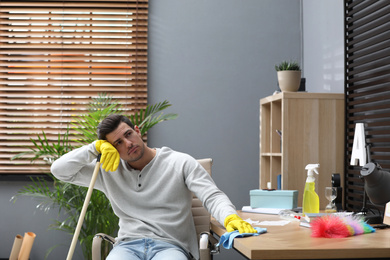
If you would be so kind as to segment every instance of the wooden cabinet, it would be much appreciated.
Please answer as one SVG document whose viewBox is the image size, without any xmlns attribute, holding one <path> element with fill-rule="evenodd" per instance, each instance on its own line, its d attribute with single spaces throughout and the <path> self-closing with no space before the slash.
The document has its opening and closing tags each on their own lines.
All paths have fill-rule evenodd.
<svg viewBox="0 0 390 260">
<path fill-rule="evenodd" d="M 326 93 L 283 92 L 261 99 L 260 103 L 260 189 L 266 189 L 269 181 L 272 188 L 277 189 L 277 177 L 281 174 L 281 190 L 298 190 L 298 206 L 302 206 L 304 186 L 307 177 L 306 164 L 320 163 L 319 174 L 316 178 L 316 190 L 320 198 L 320 210 L 325 208 L 328 202 L 324 195 L 326 185 L 331 187 L 331 177 L 333 173 L 340 173 L 341 181 L 343 187 L 344 157 L 344 113 L 344 94 Z"/>
</svg>

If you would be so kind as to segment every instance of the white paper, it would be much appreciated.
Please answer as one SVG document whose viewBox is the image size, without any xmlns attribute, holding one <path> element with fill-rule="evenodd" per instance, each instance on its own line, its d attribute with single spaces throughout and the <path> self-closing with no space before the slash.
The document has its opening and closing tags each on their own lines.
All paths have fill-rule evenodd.
<svg viewBox="0 0 390 260">
<path fill-rule="evenodd" d="M 258 213 L 265 214 L 269 214 L 278 215 L 281 210 L 285 210 L 284 209 L 276 208 L 253 208 L 249 206 L 244 206 L 242 209 L 243 212 Z"/>
<path fill-rule="evenodd" d="M 263 221 L 259 223 L 259 225 L 264 226 L 282 226 L 286 225 L 290 223 L 290 221 L 286 220 L 282 220 L 278 221 Z"/>
<path fill-rule="evenodd" d="M 273 221 L 261 221 L 263 222 L 257 221 L 253 221 L 253 220 L 249 218 L 245 220 L 247 222 L 253 226 L 254 225 L 271 226 L 283 226 L 289 223 L 291 222 L 287 220 Z"/>
<path fill-rule="evenodd" d="M 18 260 L 18 256 L 22 245 L 23 239 L 23 237 L 22 236 L 18 234 L 15 238 L 14 241 L 13 247 L 12 247 L 10 255 L 9 260 Z"/>
<path fill-rule="evenodd" d="M 28 260 L 30 255 L 31 249 L 33 245 L 36 235 L 35 233 L 31 232 L 26 232 L 24 236 L 20 251 L 19 253 L 18 260 Z"/>
<path fill-rule="evenodd" d="M 249 218 L 245 220 L 247 222 L 252 225 L 258 225 L 259 223 L 259 221 L 254 221 Z"/>
</svg>

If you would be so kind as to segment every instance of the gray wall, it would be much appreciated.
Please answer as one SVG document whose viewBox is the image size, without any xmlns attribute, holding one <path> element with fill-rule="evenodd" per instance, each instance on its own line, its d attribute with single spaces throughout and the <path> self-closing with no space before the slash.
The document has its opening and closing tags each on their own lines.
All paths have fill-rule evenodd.
<svg viewBox="0 0 390 260">
<path fill-rule="evenodd" d="M 303 0 L 303 73 L 306 78 L 306 82 L 307 90 L 311 92 L 322 93 L 344 93 L 344 51 L 343 0 Z"/>
<path fill-rule="evenodd" d="M 249 189 L 258 188 L 259 178 L 259 99 L 272 94 L 277 89 L 274 65 L 284 59 L 300 59 L 300 8 L 299 1 L 272 0 L 264 1 L 196 1 L 165 0 L 151 2 L 149 32 L 149 102 L 153 103 L 168 99 L 173 105 L 169 111 L 179 113 L 178 119 L 157 125 L 148 134 L 149 145 L 157 147 L 166 146 L 188 153 L 197 158 L 211 156 L 214 160 L 214 169 L 213 176 L 220 188 L 229 194 L 234 204 L 239 208 L 249 203 Z M 287 24 L 292 26 L 280 26 Z"/>
<path fill-rule="evenodd" d="M 169 111 L 179 113 L 178 119 L 157 125 L 148 134 L 149 145 L 156 147 L 167 146 L 180 151 L 186 152 L 197 158 L 212 157 L 214 161 L 213 168 L 213 177 L 216 183 L 230 198 L 238 210 L 249 203 L 249 190 L 259 188 L 259 99 L 272 94 L 277 88 L 274 64 L 286 59 L 299 60 L 301 56 L 300 1 L 272 0 L 262 0 L 238 1 L 234 0 L 214 1 L 205 1 L 157 0 L 151 2 L 149 30 L 149 102 L 154 103 L 167 99 L 173 104 Z M 225 249 L 214 259 L 245 259 L 234 251 Z"/>
<path fill-rule="evenodd" d="M 259 174 L 259 99 L 272 94 L 277 89 L 274 65 L 284 59 L 295 59 L 301 62 L 303 57 L 304 74 L 308 82 L 306 89 L 311 92 L 344 92 L 339 78 L 343 58 L 343 54 L 333 50 L 342 50 L 342 36 L 333 33 L 342 30 L 342 0 L 327 0 L 315 1 L 322 6 L 318 15 L 322 19 L 318 20 L 311 13 L 315 7 L 309 0 L 248 0 L 244 1 L 230 0 L 150 0 L 149 43 L 149 103 L 155 103 L 168 99 L 173 105 L 168 112 L 179 113 L 179 118 L 156 126 L 149 132 L 149 145 L 155 147 L 167 146 L 190 154 L 197 158 L 210 157 L 214 158 L 213 177 L 216 183 L 231 199 L 238 209 L 249 204 L 249 190 L 258 188 Z M 31 230 L 37 234 L 30 260 L 42 260 L 47 249 L 57 244 L 63 244 L 54 250 L 49 259 L 65 259 L 72 237 L 59 231 L 46 231 L 51 219 L 57 217 L 57 212 L 53 211 L 47 214 L 37 209 L 34 200 L 27 198 L 20 198 L 14 204 L 9 201 L 27 182 L 0 179 L 0 258 L 7 258 L 15 236 Z M 233 250 L 222 250 L 222 254 L 214 259 L 245 259 Z M 318 31 L 309 24 L 321 22 L 322 26 L 318 27 L 322 38 L 318 40 Z M 76 250 L 73 260 L 82 260 L 81 251 Z M 329 63 L 336 66 L 330 70 L 323 65 Z M 331 70 L 332 80 L 324 80 Z M 325 48 L 327 43 L 332 44 L 333 48 Z M 322 57 L 320 63 L 316 57 Z"/>
<path fill-rule="evenodd" d="M 17 191 L 30 184 L 28 181 L 12 180 L 4 181 L 4 176 L 0 176 L 0 203 L 1 207 L 0 212 L 0 258 L 8 258 L 16 235 L 18 234 L 22 235 L 26 232 L 33 232 L 37 235 L 34 241 L 33 247 L 30 256 L 30 260 L 43 260 L 48 249 L 58 245 L 49 256 L 49 260 L 56 260 L 65 259 L 71 242 L 72 236 L 60 231 L 52 230 L 48 230 L 48 226 L 52 223 L 52 219 L 58 219 L 58 210 L 53 210 L 46 213 L 37 208 L 37 202 L 32 199 L 20 197 L 14 202 L 10 201 L 13 196 L 16 195 Z M 83 259 L 81 250 L 77 246 L 73 260 L 79 260 Z"/>
</svg>

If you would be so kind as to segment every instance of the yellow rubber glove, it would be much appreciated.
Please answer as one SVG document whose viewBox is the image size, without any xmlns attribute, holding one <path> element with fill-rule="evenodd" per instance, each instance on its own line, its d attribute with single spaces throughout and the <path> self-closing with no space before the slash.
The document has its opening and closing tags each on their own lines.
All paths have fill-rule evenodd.
<svg viewBox="0 0 390 260">
<path fill-rule="evenodd" d="M 224 221 L 224 225 L 227 231 L 227 232 L 231 232 L 235 230 L 237 230 L 241 233 L 257 233 L 257 231 L 247 222 L 241 219 L 238 215 L 234 214 L 227 216 Z"/>
<path fill-rule="evenodd" d="M 100 162 L 103 164 L 102 167 L 105 171 L 109 171 L 113 172 L 114 171 L 118 168 L 120 161 L 120 157 L 119 153 L 115 148 L 115 147 L 111 145 L 112 144 L 105 140 L 98 140 L 95 144 L 95 146 L 98 152 L 101 153 L 101 157 Z"/>
</svg>

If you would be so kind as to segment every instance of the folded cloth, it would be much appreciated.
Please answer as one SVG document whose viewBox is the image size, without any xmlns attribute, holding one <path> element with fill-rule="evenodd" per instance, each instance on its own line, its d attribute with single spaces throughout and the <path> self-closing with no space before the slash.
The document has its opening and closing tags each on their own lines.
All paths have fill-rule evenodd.
<svg viewBox="0 0 390 260">
<path fill-rule="evenodd" d="M 220 238 L 220 240 L 217 246 L 222 245 L 225 249 L 229 249 L 232 248 L 234 239 L 237 238 L 245 237 L 250 236 L 257 236 L 263 233 L 266 233 L 268 229 L 264 228 L 254 227 L 254 229 L 258 232 L 256 233 L 239 233 L 239 231 L 235 230 L 237 231 L 228 232 L 224 233 Z"/>
</svg>

